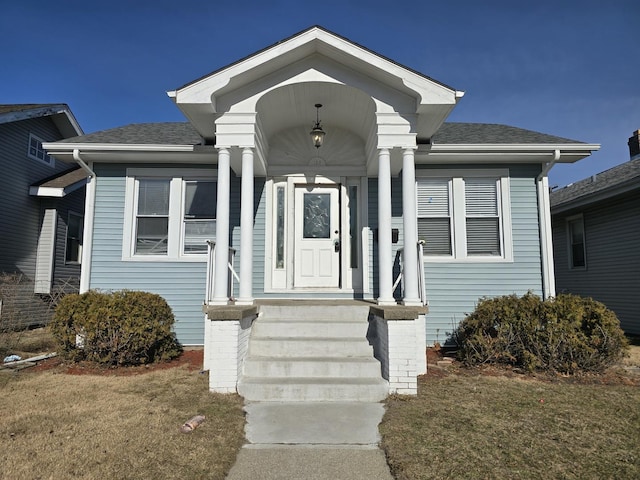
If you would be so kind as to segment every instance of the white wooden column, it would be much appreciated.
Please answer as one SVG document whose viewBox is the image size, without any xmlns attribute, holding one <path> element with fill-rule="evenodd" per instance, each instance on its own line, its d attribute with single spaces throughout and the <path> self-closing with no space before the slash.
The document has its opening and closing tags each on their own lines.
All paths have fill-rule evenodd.
<svg viewBox="0 0 640 480">
<path fill-rule="evenodd" d="M 392 214 L 391 205 L 391 178 L 390 153 L 388 149 L 380 149 L 379 154 L 378 185 L 378 254 L 379 290 L 378 305 L 392 305 L 396 303 L 394 298 L 392 289 L 393 285 L 393 266 L 392 251 L 391 218 Z"/>
<path fill-rule="evenodd" d="M 253 166 L 254 156 L 252 148 L 245 148 L 242 152 L 241 202 L 240 237 L 240 280 L 239 293 L 236 304 L 241 305 L 249 305 L 253 303 L 252 285 L 253 267 L 253 229 L 254 187 L 254 175 Z"/>
<path fill-rule="evenodd" d="M 417 306 L 421 305 L 418 286 L 418 265 L 417 244 L 418 240 L 416 202 L 415 169 L 414 149 L 408 148 L 403 151 L 402 187 L 403 191 L 403 235 L 404 239 L 403 262 L 403 281 L 404 293 L 403 304 L 410 306 Z"/>
<path fill-rule="evenodd" d="M 226 148 L 220 148 L 218 152 L 217 200 L 216 221 L 216 227 L 215 268 L 213 291 L 213 298 L 210 304 L 217 305 L 226 305 L 228 302 L 228 283 L 229 273 L 228 269 L 229 231 L 230 176 L 230 151 Z"/>
</svg>

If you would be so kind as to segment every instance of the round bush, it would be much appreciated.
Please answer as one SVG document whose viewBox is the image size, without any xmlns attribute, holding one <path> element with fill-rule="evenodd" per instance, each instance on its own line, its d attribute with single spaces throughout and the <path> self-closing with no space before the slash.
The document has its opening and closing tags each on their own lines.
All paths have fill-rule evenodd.
<svg viewBox="0 0 640 480">
<path fill-rule="evenodd" d="M 498 363 L 524 368 L 530 371 L 539 370 L 564 373 L 591 372 L 600 372 L 620 359 L 625 353 L 627 342 L 615 313 L 605 307 L 602 303 L 575 295 L 565 294 L 543 301 L 537 296 L 529 293 L 521 297 L 513 295 L 480 300 L 474 312 L 462 321 L 456 332 L 459 347 L 458 356 L 466 365 L 476 365 L 484 363 Z"/>
<path fill-rule="evenodd" d="M 90 291 L 83 294 L 73 294 L 65 296 L 57 306 L 50 328 L 58 343 L 58 350 L 61 355 L 74 361 L 86 360 L 106 365 L 136 365 L 169 360 L 179 355 L 181 348 L 172 330 L 175 320 L 171 308 L 161 296 L 147 292 L 131 291 L 120 291 L 109 293 Z"/>
</svg>

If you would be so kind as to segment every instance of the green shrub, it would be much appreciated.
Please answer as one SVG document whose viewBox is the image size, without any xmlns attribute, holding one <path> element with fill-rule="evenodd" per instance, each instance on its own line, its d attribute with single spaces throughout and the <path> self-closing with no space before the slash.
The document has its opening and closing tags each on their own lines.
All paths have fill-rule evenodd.
<svg viewBox="0 0 640 480">
<path fill-rule="evenodd" d="M 58 353 L 64 357 L 75 361 L 86 360 L 106 365 L 136 365 L 169 360 L 179 355 L 181 350 L 172 329 L 175 320 L 171 309 L 164 299 L 158 295 L 146 292 L 132 291 L 121 291 L 110 293 L 91 291 L 82 294 L 73 294 L 65 296 L 58 304 L 50 328 L 58 343 Z"/>
<path fill-rule="evenodd" d="M 620 359 L 625 353 L 627 342 L 615 313 L 593 299 L 565 294 L 543 301 L 537 296 L 529 293 L 521 297 L 513 295 L 480 300 L 474 312 L 462 321 L 455 334 L 459 346 L 458 355 L 461 361 L 468 365 L 491 363 L 505 364 L 524 368 L 530 371 L 538 370 L 565 373 L 590 372 L 600 372 Z"/>
</svg>

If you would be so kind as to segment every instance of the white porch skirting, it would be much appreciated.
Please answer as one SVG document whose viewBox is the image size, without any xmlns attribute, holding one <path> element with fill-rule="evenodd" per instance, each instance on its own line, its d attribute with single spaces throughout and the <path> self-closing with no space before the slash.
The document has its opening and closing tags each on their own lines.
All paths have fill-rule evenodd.
<svg viewBox="0 0 640 480">
<path fill-rule="evenodd" d="M 367 336 L 375 357 L 381 363 L 382 377 L 389 382 L 389 393 L 417 395 L 417 376 L 427 372 L 425 322 L 426 307 L 391 306 L 372 306 L 369 310 L 369 326 Z M 205 343 L 203 369 L 209 371 L 209 388 L 211 392 L 228 393 L 237 393 L 238 383 L 248 351 L 252 325 L 258 314 L 257 306 L 249 307 L 217 306 L 209 308 L 205 307 Z"/>
<path fill-rule="evenodd" d="M 389 383 L 389 393 L 417 395 L 417 376 L 427 372 L 426 347 L 425 314 L 414 308 L 392 307 L 385 308 L 372 308 L 370 316 L 369 342 L 373 345 L 374 355 L 380 362 L 382 367 L 382 375 Z"/>
<path fill-rule="evenodd" d="M 226 316 L 225 320 L 212 319 L 210 314 L 205 316 L 205 344 L 203 364 L 203 369 L 209 371 L 209 391 L 223 393 L 236 393 L 238 380 L 242 370 L 243 363 L 248 351 L 250 333 L 253 322 L 257 316 L 256 308 L 239 309 L 230 316 L 229 311 L 219 312 L 222 317 Z"/>
</svg>

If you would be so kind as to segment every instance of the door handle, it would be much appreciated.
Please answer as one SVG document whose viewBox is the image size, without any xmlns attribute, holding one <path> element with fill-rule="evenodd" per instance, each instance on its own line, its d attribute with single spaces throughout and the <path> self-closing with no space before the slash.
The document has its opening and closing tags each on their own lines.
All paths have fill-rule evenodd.
<svg viewBox="0 0 640 480">
<path fill-rule="evenodd" d="M 334 250 L 335 252 L 339 252 L 340 250 L 340 241 L 339 239 L 335 239 L 334 242 Z"/>
</svg>

